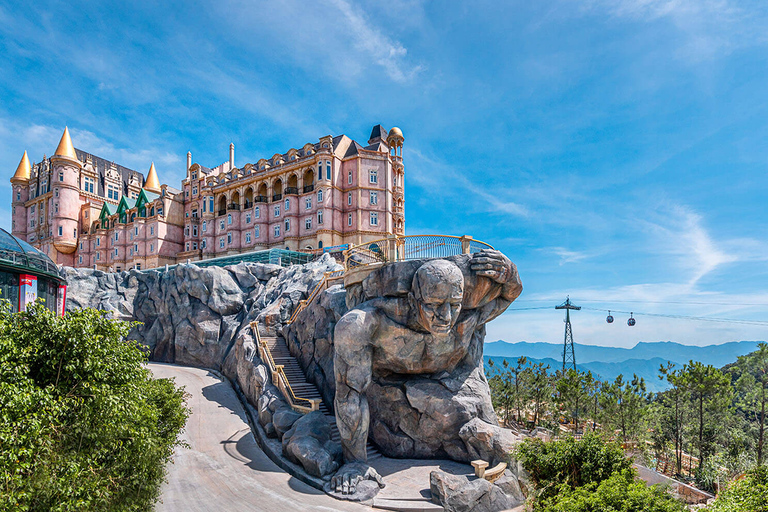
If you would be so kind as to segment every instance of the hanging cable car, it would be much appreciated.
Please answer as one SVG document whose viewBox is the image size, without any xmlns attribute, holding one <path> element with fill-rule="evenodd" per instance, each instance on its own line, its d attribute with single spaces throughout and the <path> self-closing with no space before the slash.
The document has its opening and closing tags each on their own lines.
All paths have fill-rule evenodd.
<svg viewBox="0 0 768 512">
<path fill-rule="evenodd" d="M 636 320 L 632 317 L 633 313 L 630 313 L 630 317 L 627 322 L 628 326 L 635 326 L 636 322 Z"/>
<path fill-rule="evenodd" d="M 606 322 L 609 323 L 609 324 L 614 322 L 614 318 L 611 314 L 610 310 L 608 311 L 608 315 L 606 318 Z"/>
</svg>

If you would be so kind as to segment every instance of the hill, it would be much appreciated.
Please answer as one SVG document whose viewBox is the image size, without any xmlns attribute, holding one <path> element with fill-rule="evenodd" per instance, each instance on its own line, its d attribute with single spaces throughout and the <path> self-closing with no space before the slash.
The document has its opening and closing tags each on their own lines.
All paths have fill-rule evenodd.
<svg viewBox="0 0 768 512">
<path fill-rule="evenodd" d="M 662 356 L 664 360 L 670 361 L 680 365 L 692 360 L 721 367 L 736 360 L 738 356 L 747 354 L 757 349 L 758 341 L 743 341 L 704 346 L 690 346 L 668 341 L 666 342 L 641 342 L 630 349 L 613 347 L 605 347 L 575 343 L 576 361 L 584 364 L 596 362 L 607 363 L 623 363 L 630 360 L 648 360 Z M 484 356 L 500 356 L 510 358 L 525 356 L 537 359 L 551 358 L 557 361 L 562 361 L 562 344 L 539 342 L 523 342 L 511 343 L 503 341 L 485 343 Z"/>
</svg>

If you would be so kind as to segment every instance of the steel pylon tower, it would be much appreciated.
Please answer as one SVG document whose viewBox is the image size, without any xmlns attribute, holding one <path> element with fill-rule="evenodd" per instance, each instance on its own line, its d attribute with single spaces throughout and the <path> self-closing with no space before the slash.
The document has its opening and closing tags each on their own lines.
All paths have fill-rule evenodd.
<svg viewBox="0 0 768 512">
<path fill-rule="evenodd" d="M 580 310 L 581 307 L 573 305 L 570 301 L 569 297 L 567 297 L 566 302 L 554 308 L 558 310 L 566 310 L 564 343 L 563 354 L 563 372 L 565 372 L 567 365 L 572 364 L 573 369 L 576 370 L 576 362 L 573 339 L 572 329 L 570 319 L 570 310 Z"/>
</svg>

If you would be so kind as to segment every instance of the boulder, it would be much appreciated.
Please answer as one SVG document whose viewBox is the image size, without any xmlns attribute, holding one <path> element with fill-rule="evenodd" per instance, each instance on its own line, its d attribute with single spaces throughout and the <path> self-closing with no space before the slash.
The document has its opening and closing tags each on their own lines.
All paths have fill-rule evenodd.
<svg viewBox="0 0 768 512">
<path fill-rule="evenodd" d="M 474 418 L 465 424 L 459 431 L 459 435 L 466 445 L 471 460 L 481 459 L 487 461 L 492 465 L 502 462 L 510 463 L 514 448 L 520 440 L 511 430 L 487 423 L 478 418 Z"/>
<path fill-rule="evenodd" d="M 328 479 L 340 467 L 341 455 L 341 445 L 331 441 L 331 435 L 330 426 L 326 417 L 320 411 L 314 411 L 300 417 L 285 434 L 282 439 L 283 454 L 291 461 L 302 466 L 308 474 L 320 478 Z"/>
<path fill-rule="evenodd" d="M 446 512 L 497 512 L 515 507 L 524 501 L 517 495 L 504 493 L 506 488 L 514 492 L 511 485 L 506 479 L 503 483 L 503 487 L 497 484 L 492 484 L 486 480 L 474 477 L 470 478 L 462 475 L 454 475 L 439 471 L 431 471 L 430 476 L 430 487 L 433 501 L 443 507 Z"/>
</svg>

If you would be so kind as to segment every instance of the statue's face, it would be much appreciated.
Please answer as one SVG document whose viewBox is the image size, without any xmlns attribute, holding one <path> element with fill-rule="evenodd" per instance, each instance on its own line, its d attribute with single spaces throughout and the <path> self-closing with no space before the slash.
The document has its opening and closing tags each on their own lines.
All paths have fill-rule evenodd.
<svg viewBox="0 0 768 512">
<path fill-rule="evenodd" d="M 424 265 L 418 270 L 414 280 L 413 295 L 417 309 L 418 322 L 425 330 L 437 334 L 444 334 L 450 331 L 456 323 L 461 309 L 463 294 L 463 277 L 460 270 L 452 263 L 442 260 L 438 260 Z"/>
</svg>

